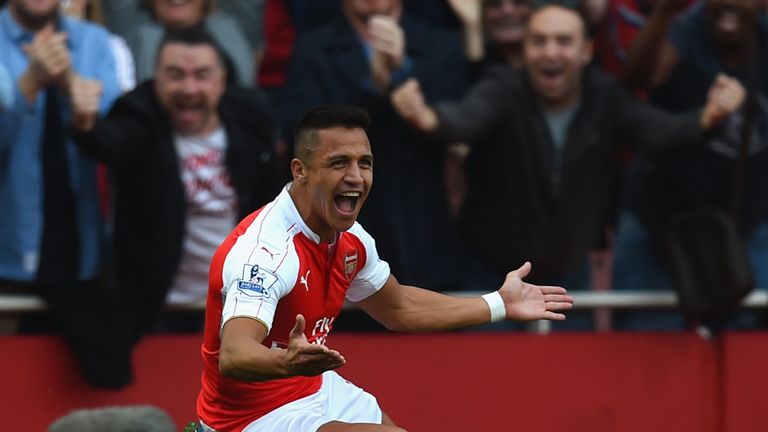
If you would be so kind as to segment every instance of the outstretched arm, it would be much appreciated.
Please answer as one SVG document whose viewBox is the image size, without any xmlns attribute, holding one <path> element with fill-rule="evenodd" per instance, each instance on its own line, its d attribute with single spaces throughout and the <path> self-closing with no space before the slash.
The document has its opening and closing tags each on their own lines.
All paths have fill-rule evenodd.
<svg viewBox="0 0 768 432">
<path fill-rule="evenodd" d="M 709 89 L 706 103 L 703 108 L 681 114 L 667 112 L 635 99 L 625 91 L 621 93 L 615 104 L 619 119 L 618 128 L 623 139 L 647 150 L 662 150 L 674 147 L 680 148 L 692 145 L 697 145 L 727 117 L 742 105 L 746 94 L 742 85 L 734 78 L 719 74 L 715 79 Z"/>
<path fill-rule="evenodd" d="M 422 132 L 435 134 L 438 139 L 448 142 L 472 142 L 492 128 L 500 118 L 509 115 L 509 101 L 515 96 L 512 83 L 516 78 L 516 73 L 504 66 L 493 69 L 479 82 L 470 89 L 460 101 L 430 106 L 426 102 L 418 80 L 410 79 L 392 92 L 390 99 L 392 104 L 401 117 Z"/>
<path fill-rule="evenodd" d="M 565 315 L 561 312 L 572 308 L 573 300 L 562 287 L 533 285 L 522 280 L 529 272 L 531 268 L 530 263 L 526 263 L 521 267 L 509 273 L 498 291 L 482 297 L 454 297 L 412 286 L 402 285 L 391 275 L 379 292 L 359 302 L 360 307 L 390 330 L 414 332 L 439 331 L 466 327 L 503 319 L 526 321 L 542 319 L 557 320 L 565 320 Z"/>
<path fill-rule="evenodd" d="M 312 376 L 321 374 L 326 371 L 335 369 L 345 364 L 345 359 L 339 352 L 322 345 L 309 343 L 304 333 L 305 327 L 305 319 L 300 313 L 296 318 L 296 323 L 290 333 L 287 349 L 270 349 L 261 344 L 267 334 L 267 327 L 259 321 L 245 317 L 236 317 L 225 323 L 222 331 L 219 362 L 219 371 L 223 376 L 244 381 L 260 381 L 297 376 Z"/>
</svg>

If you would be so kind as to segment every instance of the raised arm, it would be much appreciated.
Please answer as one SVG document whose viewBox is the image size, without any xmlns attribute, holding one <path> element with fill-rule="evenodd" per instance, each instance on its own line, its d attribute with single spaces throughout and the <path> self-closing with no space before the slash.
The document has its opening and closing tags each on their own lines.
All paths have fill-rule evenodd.
<svg viewBox="0 0 768 432">
<path fill-rule="evenodd" d="M 623 80 L 631 89 L 644 90 L 656 87 L 664 83 L 669 77 L 678 60 L 678 54 L 675 48 L 667 39 L 667 30 L 684 3 L 680 0 L 657 0 L 650 16 L 644 27 L 636 36 L 630 47 L 624 70 Z"/>
<path fill-rule="evenodd" d="M 466 58 L 471 61 L 477 61 L 482 60 L 485 54 L 484 49 L 482 18 L 482 7 L 481 0 L 447 0 L 449 5 L 461 23 L 463 32 L 464 42 L 464 49 Z"/>
<path fill-rule="evenodd" d="M 435 134 L 439 139 L 450 142 L 472 142 L 481 134 L 487 132 L 498 119 L 506 113 L 509 98 L 514 96 L 507 88 L 504 81 L 510 78 L 509 74 L 514 72 L 506 68 L 498 68 L 489 73 L 486 77 L 475 85 L 459 102 L 443 103 L 433 106 L 427 105 L 419 82 L 413 79 L 407 81 L 392 93 L 390 99 L 397 112 L 407 121 L 423 132 Z"/>
<path fill-rule="evenodd" d="M 158 120 L 152 116 L 163 116 L 161 112 L 156 113 L 146 108 L 148 102 L 142 103 L 141 89 L 135 90 L 118 99 L 106 117 L 97 117 L 93 109 L 94 99 L 98 99 L 101 94 L 97 81 L 79 78 L 74 80 L 70 90 L 73 114 L 73 139 L 84 152 L 113 167 L 130 166 L 138 155 L 143 154 L 144 150 L 157 139 L 152 135 L 156 133 L 154 125 Z"/>
<path fill-rule="evenodd" d="M 681 114 L 669 113 L 642 102 L 636 100 L 626 93 L 622 93 L 623 102 L 615 103 L 619 117 L 619 130 L 623 133 L 623 138 L 643 148 L 651 150 L 656 149 L 663 149 L 670 146 L 681 146 L 698 143 L 708 133 L 713 130 L 727 117 L 742 105 L 746 96 L 745 89 L 736 79 L 720 74 L 715 79 L 709 89 L 705 105 L 700 109 Z"/>
<path fill-rule="evenodd" d="M 565 320 L 565 315 L 561 312 L 572 308 L 573 300 L 562 287 L 533 285 L 522 280 L 529 272 L 531 268 L 530 263 L 526 263 L 521 267 L 509 273 L 499 290 L 481 297 L 455 297 L 416 287 L 401 284 L 391 275 L 384 286 L 375 294 L 359 302 L 360 307 L 375 319 L 391 330 L 413 332 L 439 331 L 467 327 L 495 321 L 506 320 L 528 321 L 541 319 L 556 320 Z"/>
<path fill-rule="evenodd" d="M 223 376 L 244 381 L 260 381 L 297 376 L 312 376 L 321 374 L 326 371 L 335 369 L 345 364 L 345 359 L 338 351 L 332 350 L 324 345 L 309 343 L 304 333 L 305 327 L 305 319 L 300 313 L 296 318 L 296 323 L 290 333 L 287 349 L 269 349 L 261 343 L 267 335 L 267 327 L 258 320 L 245 317 L 236 317 L 226 322 L 222 330 L 219 363 L 219 371 Z"/>
</svg>

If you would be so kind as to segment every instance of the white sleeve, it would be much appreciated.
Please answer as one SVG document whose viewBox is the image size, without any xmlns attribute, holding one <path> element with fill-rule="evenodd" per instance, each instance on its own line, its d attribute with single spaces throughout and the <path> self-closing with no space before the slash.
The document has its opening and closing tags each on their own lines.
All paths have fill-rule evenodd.
<svg viewBox="0 0 768 432">
<path fill-rule="evenodd" d="M 124 39 L 120 36 L 112 34 L 110 39 L 112 50 L 115 60 L 118 84 L 123 92 L 128 92 L 134 89 L 136 85 L 136 76 L 134 59 L 132 54 Z"/>
<path fill-rule="evenodd" d="M 380 259 L 375 244 L 375 240 L 356 222 L 348 232 L 358 237 L 363 244 L 366 254 L 366 261 L 364 267 L 360 270 L 352 281 L 346 294 L 346 300 L 353 302 L 358 302 L 377 292 L 382 287 L 389 277 L 390 273 L 390 268 L 387 262 Z"/>
<path fill-rule="evenodd" d="M 221 326 L 231 319 L 237 317 L 247 317 L 255 319 L 263 323 L 270 332 L 278 301 L 290 292 L 296 282 L 298 270 L 298 258 L 289 241 L 279 247 L 273 242 L 269 243 L 249 238 L 245 235 L 240 237 L 226 258 L 223 268 L 223 291 L 224 301 Z"/>
</svg>

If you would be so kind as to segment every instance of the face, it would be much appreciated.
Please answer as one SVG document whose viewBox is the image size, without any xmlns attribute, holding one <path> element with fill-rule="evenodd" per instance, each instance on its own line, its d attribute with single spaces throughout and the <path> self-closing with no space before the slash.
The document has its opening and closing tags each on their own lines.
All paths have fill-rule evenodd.
<svg viewBox="0 0 768 432">
<path fill-rule="evenodd" d="M 352 227 L 372 186 L 373 176 L 373 158 L 369 141 L 365 132 L 359 128 L 334 127 L 317 131 L 317 142 L 308 162 L 303 165 L 303 177 L 295 175 L 295 181 L 306 183 L 306 188 L 310 202 L 310 211 L 305 218 L 308 226 L 324 239 L 332 238 L 338 232 L 345 231 Z"/>
<path fill-rule="evenodd" d="M 511 45 L 522 44 L 525 32 L 525 26 L 531 11 L 529 0 L 484 0 L 483 7 L 484 21 L 490 37 L 494 43 L 501 45 Z"/>
<path fill-rule="evenodd" d="M 165 108 L 172 120 L 176 131 L 183 135 L 201 135 L 212 132 L 218 125 L 217 107 L 225 88 L 226 73 L 220 62 L 216 51 L 211 45 L 188 45 L 180 43 L 168 43 L 161 49 L 155 75 L 155 90 L 161 104 Z"/>
<path fill-rule="evenodd" d="M 524 44 L 524 59 L 534 89 L 541 100 L 553 108 L 565 108 L 577 100 L 581 85 L 581 77 L 583 69 L 591 61 L 592 43 L 585 38 L 584 25 L 579 15 L 574 11 L 556 6 L 548 6 L 536 11 L 530 18 Z"/>
<path fill-rule="evenodd" d="M 730 45 L 743 43 L 753 34 L 758 14 L 759 7 L 758 0 L 708 0 L 706 6 L 708 14 L 710 18 L 710 26 L 714 39 L 721 44 Z"/>
<path fill-rule="evenodd" d="M 32 30 L 36 30 L 41 28 L 53 20 L 57 16 L 60 0 L 9 0 L 9 6 L 14 16 L 22 26 Z"/>
<path fill-rule="evenodd" d="M 155 17 L 164 26 L 170 28 L 181 28 L 190 26 L 201 22 L 205 16 L 205 0 L 154 0 L 152 4 Z"/>
<path fill-rule="evenodd" d="M 374 15 L 392 15 L 399 5 L 401 0 L 344 0 L 343 5 L 344 9 L 353 16 L 363 21 L 367 21 L 367 19 Z"/>
</svg>

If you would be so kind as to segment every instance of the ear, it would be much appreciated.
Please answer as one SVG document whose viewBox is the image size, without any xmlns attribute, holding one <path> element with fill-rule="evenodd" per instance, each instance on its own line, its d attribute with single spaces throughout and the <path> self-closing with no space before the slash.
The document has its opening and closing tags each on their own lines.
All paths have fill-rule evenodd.
<svg viewBox="0 0 768 432">
<path fill-rule="evenodd" d="M 290 165 L 292 176 L 295 182 L 300 183 L 306 183 L 306 168 L 304 164 L 301 160 L 295 158 L 291 160 L 291 165 Z"/>
</svg>

